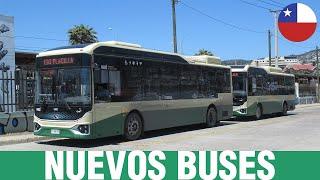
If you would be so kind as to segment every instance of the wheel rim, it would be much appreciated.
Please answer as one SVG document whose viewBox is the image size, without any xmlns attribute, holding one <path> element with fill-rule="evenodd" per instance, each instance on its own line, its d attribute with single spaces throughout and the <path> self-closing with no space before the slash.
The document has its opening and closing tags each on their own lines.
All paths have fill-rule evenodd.
<svg viewBox="0 0 320 180">
<path fill-rule="evenodd" d="M 256 111 L 256 117 L 258 120 L 261 116 L 261 108 L 259 106 Z"/>
<path fill-rule="evenodd" d="M 128 132 L 129 135 L 132 136 L 136 135 L 138 133 L 139 129 L 139 124 L 138 117 L 135 116 L 137 115 L 133 115 L 129 118 L 127 126 Z"/>
</svg>

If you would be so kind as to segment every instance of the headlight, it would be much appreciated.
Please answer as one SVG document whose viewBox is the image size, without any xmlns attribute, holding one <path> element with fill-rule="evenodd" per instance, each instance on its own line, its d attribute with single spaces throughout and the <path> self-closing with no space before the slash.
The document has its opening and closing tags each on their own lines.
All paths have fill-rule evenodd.
<svg viewBox="0 0 320 180">
<path fill-rule="evenodd" d="M 79 132 L 83 134 L 89 134 L 89 125 L 79 125 L 78 128 Z"/>
<path fill-rule="evenodd" d="M 36 131 L 40 130 L 41 126 L 37 123 L 34 123 L 34 131 Z"/>
</svg>

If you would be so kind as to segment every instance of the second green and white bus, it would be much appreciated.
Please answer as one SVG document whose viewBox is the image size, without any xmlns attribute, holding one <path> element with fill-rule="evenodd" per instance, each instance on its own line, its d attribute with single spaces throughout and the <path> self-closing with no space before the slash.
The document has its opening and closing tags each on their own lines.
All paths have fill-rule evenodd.
<svg viewBox="0 0 320 180">
<path fill-rule="evenodd" d="M 195 124 L 203 123 L 210 127 L 214 126 L 221 120 L 229 119 L 232 115 L 232 95 L 231 68 L 217 64 L 214 57 L 203 56 L 199 57 L 185 57 L 180 55 L 146 49 L 138 45 L 114 41 L 110 42 L 100 42 L 91 44 L 59 48 L 40 53 L 36 60 L 36 89 L 34 125 L 34 135 L 85 139 L 89 139 L 119 135 L 124 135 L 126 139 L 133 140 L 138 138 L 146 131 Z"/>
<path fill-rule="evenodd" d="M 287 111 L 295 109 L 296 102 L 295 85 L 295 76 L 291 74 L 283 73 L 281 69 L 273 67 L 265 66 L 252 66 L 248 65 L 244 67 L 232 68 L 233 90 L 233 113 L 235 117 L 242 117 L 253 116 L 257 119 L 261 119 L 263 115 L 278 113 L 283 115 L 287 115 Z"/>
</svg>

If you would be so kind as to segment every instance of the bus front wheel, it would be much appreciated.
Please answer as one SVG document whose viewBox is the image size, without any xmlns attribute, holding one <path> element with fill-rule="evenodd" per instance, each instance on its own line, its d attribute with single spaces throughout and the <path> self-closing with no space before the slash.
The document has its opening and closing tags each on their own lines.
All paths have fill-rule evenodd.
<svg viewBox="0 0 320 180">
<path fill-rule="evenodd" d="M 127 140 L 129 140 L 129 141 L 138 139 L 142 134 L 143 130 L 142 120 L 139 114 L 135 112 L 131 112 L 127 117 L 125 121 L 125 124 L 124 135 Z"/>
<path fill-rule="evenodd" d="M 215 109 L 216 108 L 210 107 L 207 112 L 206 121 L 206 126 L 209 127 L 213 127 L 217 125 L 217 113 Z"/>
<path fill-rule="evenodd" d="M 262 108 L 260 104 L 259 104 L 256 109 L 256 113 L 255 116 L 256 120 L 260 120 L 262 117 Z"/>
</svg>

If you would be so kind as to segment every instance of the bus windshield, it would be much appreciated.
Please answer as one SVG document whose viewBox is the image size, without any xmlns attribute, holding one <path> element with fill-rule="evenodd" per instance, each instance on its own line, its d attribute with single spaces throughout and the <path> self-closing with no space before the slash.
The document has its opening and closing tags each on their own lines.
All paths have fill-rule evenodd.
<svg viewBox="0 0 320 180">
<path fill-rule="evenodd" d="M 36 74 L 36 104 L 64 104 L 68 105 L 91 104 L 90 75 L 90 68 L 69 68 L 49 69 L 40 69 Z"/>
<path fill-rule="evenodd" d="M 247 82 L 246 77 L 247 77 L 246 73 L 233 72 L 232 76 L 233 80 L 233 94 L 236 96 L 246 96 L 247 94 Z"/>
</svg>

